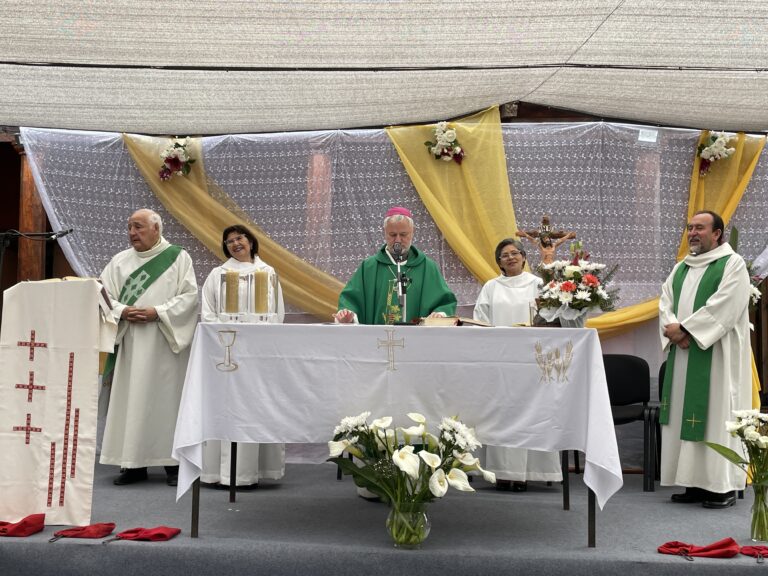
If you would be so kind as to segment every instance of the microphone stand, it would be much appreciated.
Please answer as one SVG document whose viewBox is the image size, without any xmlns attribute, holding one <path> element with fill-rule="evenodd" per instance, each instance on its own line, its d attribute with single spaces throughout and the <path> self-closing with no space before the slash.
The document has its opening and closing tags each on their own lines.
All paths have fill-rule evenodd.
<svg viewBox="0 0 768 576">
<path fill-rule="evenodd" d="M 0 232 L 0 280 L 2 279 L 5 251 L 10 246 L 12 238 L 26 238 L 31 240 L 42 241 L 55 240 L 73 231 L 70 229 L 54 232 L 21 232 L 17 230 L 8 230 L 5 232 Z M 2 291 L 0 291 L 0 302 L 2 299 Z"/>
<path fill-rule="evenodd" d="M 397 274 L 398 294 L 399 304 L 401 308 L 401 321 L 405 323 L 407 322 L 407 288 L 410 283 L 410 279 L 406 275 L 401 269 L 402 254 L 401 253 L 394 256 L 397 268 Z"/>
</svg>

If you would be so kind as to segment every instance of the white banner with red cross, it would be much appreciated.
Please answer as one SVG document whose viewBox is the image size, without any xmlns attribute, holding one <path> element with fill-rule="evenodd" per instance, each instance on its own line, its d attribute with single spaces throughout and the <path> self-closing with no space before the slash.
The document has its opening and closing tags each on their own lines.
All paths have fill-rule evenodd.
<svg viewBox="0 0 768 576">
<path fill-rule="evenodd" d="M 74 279 L 69 281 L 23 282 L 4 292 L 2 325 L 0 334 L 0 520 L 14 522 L 30 514 L 45 513 L 47 525 L 90 525 L 97 422 L 99 350 L 111 351 L 116 327 L 107 310 L 108 304 L 97 281 Z"/>
</svg>

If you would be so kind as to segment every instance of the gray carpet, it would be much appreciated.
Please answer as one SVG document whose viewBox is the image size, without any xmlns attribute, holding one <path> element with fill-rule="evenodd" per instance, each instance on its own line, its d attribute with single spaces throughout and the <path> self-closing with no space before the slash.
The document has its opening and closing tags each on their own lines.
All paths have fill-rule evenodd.
<svg viewBox="0 0 768 576">
<path fill-rule="evenodd" d="M 49 545 L 48 540 L 57 528 L 48 526 L 43 533 L 24 539 L 0 538 L 0 575 L 32 571 L 38 576 L 80 574 L 158 575 L 239 574 L 377 575 L 382 574 L 589 574 L 677 574 L 687 571 L 716 574 L 765 568 L 746 555 L 727 560 L 697 559 L 693 562 L 655 552 L 664 541 L 677 540 L 704 545 L 728 536 L 748 545 L 750 493 L 733 508 L 721 511 L 707 510 L 698 505 L 680 505 L 669 502 L 670 487 L 643 493 L 641 475 L 626 474 L 624 487 L 597 515 L 597 549 L 587 549 L 587 496 L 580 476 L 572 474 L 571 511 L 563 512 L 560 487 L 531 482 L 527 493 L 501 492 L 476 478 L 474 495 L 451 491 L 444 499 L 429 506 L 433 532 L 420 551 L 394 550 L 384 527 L 388 507 L 357 498 L 350 478 L 337 482 L 333 465 L 326 464 L 289 464 L 283 481 L 262 483 L 257 491 L 240 493 L 236 504 L 228 503 L 228 493 L 203 488 L 199 539 L 189 538 L 191 497 L 188 493 L 177 505 L 172 488 L 166 487 L 161 469 L 152 469 L 149 482 L 127 487 L 113 487 L 114 467 L 97 466 L 92 522 L 116 522 L 118 531 L 138 526 L 149 527 L 163 524 L 182 528 L 182 534 L 166 543 L 121 541 L 103 545 L 98 541 L 63 539 Z"/>
</svg>

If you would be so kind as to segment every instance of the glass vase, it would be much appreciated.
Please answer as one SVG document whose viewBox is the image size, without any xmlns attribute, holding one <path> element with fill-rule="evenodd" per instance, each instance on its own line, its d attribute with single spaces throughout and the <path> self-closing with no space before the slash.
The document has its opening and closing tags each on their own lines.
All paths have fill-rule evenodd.
<svg viewBox="0 0 768 576">
<path fill-rule="evenodd" d="M 408 502 L 391 502 L 390 511 L 386 521 L 386 527 L 394 542 L 394 547 L 406 549 L 418 549 L 429 534 L 431 529 L 431 523 L 427 514 L 427 503 L 423 502 L 416 503 Z"/>
<path fill-rule="evenodd" d="M 754 498 L 751 517 L 751 539 L 756 542 L 764 542 L 768 541 L 768 486 L 762 485 L 753 485 Z"/>
</svg>

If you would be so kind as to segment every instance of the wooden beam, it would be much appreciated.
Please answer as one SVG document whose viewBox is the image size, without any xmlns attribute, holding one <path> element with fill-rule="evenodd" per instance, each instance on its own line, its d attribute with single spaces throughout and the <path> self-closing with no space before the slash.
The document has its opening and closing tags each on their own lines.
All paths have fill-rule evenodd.
<svg viewBox="0 0 768 576">
<path fill-rule="evenodd" d="M 21 154 L 21 182 L 19 216 L 19 232 L 46 232 L 47 220 L 39 195 L 37 191 L 26 154 Z M 18 272 L 17 281 L 32 280 L 41 280 L 45 278 L 45 241 L 19 238 L 18 249 Z"/>
</svg>

